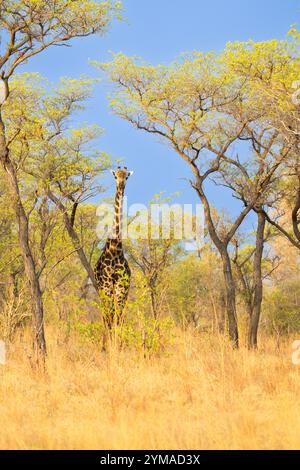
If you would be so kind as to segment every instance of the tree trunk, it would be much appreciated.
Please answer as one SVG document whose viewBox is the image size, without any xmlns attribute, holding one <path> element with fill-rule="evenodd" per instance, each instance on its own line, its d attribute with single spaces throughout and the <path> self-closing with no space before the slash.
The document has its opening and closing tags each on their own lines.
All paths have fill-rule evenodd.
<svg viewBox="0 0 300 470">
<path fill-rule="evenodd" d="M 46 353 L 46 344 L 44 332 L 44 315 L 42 295 L 39 280 L 30 246 L 28 218 L 22 203 L 16 172 L 9 155 L 9 151 L 6 144 L 5 127 L 0 113 L 0 158 L 1 162 L 7 182 L 11 191 L 12 199 L 12 203 L 15 211 L 18 227 L 19 242 L 24 264 L 25 271 L 29 285 L 31 296 L 34 334 L 34 343 L 37 348 L 37 352 L 41 352 L 44 356 Z"/>
<path fill-rule="evenodd" d="M 235 284 L 232 271 L 231 262 L 228 252 L 228 242 L 231 240 L 229 236 L 227 243 L 218 236 L 212 217 L 209 203 L 203 191 L 202 184 L 200 181 L 196 187 L 196 190 L 204 207 L 205 216 L 209 234 L 212 241 L 219 252 L 222 260 L 223 268 L 224 282 L 226 294 L 226 309 L 228 321 L 229 335 L 231 341 L 234 348 L 239 348 L 239 340 L 236 307 L 236 293 Z M 246 215 L 245 211 L 242 218 L 240 216 L 240 223 L 236 225 L 236 230 Z"/>
<path fill-rule="evenodd" d="M 156 287 L 150 286 L 151 302 L 152 312 L 154 320 L 157 320 L 158 316 L 157 306 L 157 302 L 155 288 Z"/>
<path fill-rule="evenodd" d="M 266 221 L 263 211 L 257 211 L 258 221 L 256 237 L 256 249 L 254 258 L 253 271 L 253 289 L 254 291 L 253 306 L 249 322 L 248 341 L 248 346 L 251 350 L 257 348 L 257 337 L 260 318 L 263 295 L 262 265 L 262 260 L 264 245 L 264 236 Z"/>
<path fill-rule="evenodd" d="M 92 284 L 95 289 L 98 293 L 98 288 L 93 269 L 91 265 L 86 256 L 77 233 L 74 228 L 71 219 L 68 214 L 66 208 L 62 202 L 51 192 L 53 191 L 48 190 L 48 196 L 51 201 L 56 205 L 62 214 L 64 222 L 64 224 L 69 235 L 80 260 L 80 261 L 92 283 Z"/>
<path fill-rule="evenodd" d="M 297 175 L 297 192 L 293 210 L 292 211 L 292 220 L 293 230 L 296 238 L 299 243 L 300 241 L 300 236 L 299 221 L 300 201 L 300 168 L 298 165 L 296 169 Z"/>
<path fill-rule="evenodd" d="M 221 252 L 222 261 L 223 265 L 223 271 L 225 283 L 227 312 L 229 332 L 229 336 L 232 343 L 235 348 L 239 348 L 239 340 L 237 320 L 236 307 L 236 293 L 235 284 L 232 271 L 230 258 L 228 254 L 227 249 L 223 248 Z"/>
<path fill-rule="evenodd" d="M 225 315 L 226 309 L 226 294 L 225 290 L 222 289 L 220 296 L 220 309 L 218 317 L 218 329 L 220 334 L 224 334 L 225 332 L 226 319 Z"/>
</svg>

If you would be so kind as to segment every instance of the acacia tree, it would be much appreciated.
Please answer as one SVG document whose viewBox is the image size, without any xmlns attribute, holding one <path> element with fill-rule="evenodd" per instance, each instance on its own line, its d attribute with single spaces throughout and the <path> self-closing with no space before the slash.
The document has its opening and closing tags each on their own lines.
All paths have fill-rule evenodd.
<svg viewBox="0 0 300 470">
<path fill-rule="evenodd" d="M 110 163 L 107 155 L 95 150 L 94 141 L 103 131 L 96 126 L 87 126 L 75 129 L 71 125 L 71 119 L 76 111 L 82 109 L 84 101 L 91 93 L 92 80 L 86 79 L 63 79 L 58 87 L 45 91 L 49 86 L 46 80 L 42 80 L 38 74 L 25 74 L 17 77 L 11 83 L 12 89 L 8 103 L 8 107 L 4 112 L 7 123 L 7 136 L 11 142 L 10 151 L 16 165 L 20 188 L 22 189 L 22 202 L 27 213 L 29 228 L 29 242 L 39 283 L 49 260 L 48 258 L 50 237 L 54 228 L 60 223 L 60 215 L 73 245 L 73 252 L 77 254 L 81 263 L 92 283 L 94 278 L 90 259 L 82 235 L 77 231 L 76 217 L 81 204 L 97 193 L 103 190 L 97 179 Z M 88 245 L 95 243 L 90 240 Z"/>
<path fill-rule="evenodd" d="M 248 108 L 257 114 L 255 128 L 249 129 L 249 134 L 246 138 L 251 142 L 258 161 L 264 161 L 263 172 L 270 164 L 265 152 L 280 159 L 280 153 L 285 156 L 280 172 L 269 181 L 267 193 L 260 199 L 254 209 L 257 215 L 258 222 L 256 236 L 256 246 L 253 267 L 253 297 L 250 310 L 249 347 L 257 347 L 257 332 L 261 309 L 263 288 L 262 271 L 262 257 L 266 226 L 267 222 L 288 238 L 293 245 L 300 249 L 299 215 L 300 207 L 299 137 L 299 100 L 296 88 L 299 75 L 298 41 L 292 40 L 277 41 L 273 40 L 259 43 L 252 42 L 229 44 L 225 52 L 228 72 L 247 82 Z M 242 200 L 247 198 L 244 187 L 237 188 L 233 178 L 227 178 L 228 184 Z M 285 210 L 290 206 L 290 228 L 286 224 L 287 218 Z M 270 136 L 271 140 L 266 142 L 265 136 Z"/>
<path fill-rule="evenodd" d="M 257 218 L 257 226 L 255 236 L 255 246 L 250 256 L 245 258 L 240 265 L 237 246 L 235 243 L 235 254 L 233 260 L 241 283 L 249 314 L 248 347 L 257 348 L 257 337 L 263 297 L 263 271 L 262 266 L 264 246 L 272 233 L 267 225 L 266 210 L 274 205 L 278 198 L 278 186 L 291 150 L 290 146 L 282 139 L 277 131 L 260 125 L 258 120 L 253 124 L 247 125 L 244 135 L 240 139 L 250 142 L 250 148 L 252 152 L 244 162 L 226 160 L 220 168 L 220 177 L 221 183 L 232 191 L 233 196 L 241 201 L 247 208 L 255 194 L 256 202 L 252 208 Z M 243 266 L 249 267 L 249 261 L 253 258 L 251 287 L 244 274 Z M 232 109 L 233 114 L 238 117 L 239 109 Z M 232 242 L 237 239 L 233 237 Z"/>
<path fill-rule="evenodd" d="M 2 30 L 1 36 L 2 42 L 0 61 L 1 94 L 0 107 L 0 160 L 10 192 L 19 230 L 19 241 L 25 269 L 31 292 L 35 342 L 38 351 L 46 354 L 46 345 L 44 331 L 44 314 L 41 289 L 30 244 L 28 215 L 22 201 L 17 170 L 10 147 L 12 143 L 7 139 L 6 121 L 3 113 L 10 90 L 10 81 L 18 67 L 51 46 L 67 44 L 72 38 L 89 36 L 93 34 L 105 32 L 110 23 L 113 16 L 119 15 L 120 3 L 112 0 L 104 1 L 82 0 L 78 1 L 64 0 L 2 0 L 0 6 L 0 22 Z"/>
<path fill-rule="evenodd" d="M 266 250 L 266 245 L 275 238 L 274 230 L 267 224 L 262 210 L 257 209 L 257 225 L 255 233 L 247 233 L 246 235 L 237 233 L 232 242 L 233 247 L 232 260 L 235 270 L 239 291 L 247 310 L 249 322 L 248 323 L 248 349 L 257 348 L 258 340 L 258 332 L 262 306 L 264 283 L 265 279 L 270 279 L 272 275 L 278 268 L 280 264 L 280 259 L 277 254 L 273 254 L 271 249 Z"/>
<path fill-rule="evenodd" d="M 219 252 L 222 260 L 226 291 L 229 334 L 234 345 L 238 347 L 238 335 L 235 285 L 228 245 L 245 218 L 258 202 L 262 194 L 266 191 L 274 173 L 285 157 L 287 152 L 280 153 L 279 159 L 274 159 L 268 148 L 273 145 L 276 136 L 271 134 L 264 135 L 266 148 L 262 159 L 258 162 L 253 172 L 248 174 L 242 161 L 238 154 L 232 155 L 233 151 L 241 140 L 252 138 L 255 133 L 255 123 L 259 117 L 255 111 L 250 112 L 247 81 L 228 71 L 225 54 L 218 55 L 195 53 L 168 67 L 156 67 L 145 64 L 137 64 L 135 60 L 119 54 L 111 63 L 99 66 L 106 71 L 116 86 L 116 90 L 111 100 L 111 104 L 115 113 L 132 124 L 137 128 L 158 136 L 169 144 L 190 167 L 194 178 L 191 182 L 204 207 L 209 235 Z M 225 230 L 219 230 L 213 217 L 211 204 L 207 195 L 207 182 L 220 174 L 222 168 L 225 164 L 236 169 L 240 175 L 241 181 L 247 181 L 248 193 L 238 216 Z"/>
<path fill-rule="evenodd" d="M 132 239 L 129 238 L 126 242 L 126 248 L 131 259 L 141 272 L 145 281 L 150 294 L 152 315 L 156 321 L 159 317 L 160 310 L 159 301 L 159 288 L 160 282 L 167 269 L 184 251 L 181 241 L 177 239 L 174 235 L 176 221 L 170 217 L 170 224 L 169 237 L 165 239 L 162 235 L 163 229 L 160 224 L 149 219 L 148 210 L 145 214 L 139 213 L 137 217 L 133 218 L 129 227 L 132 229 L 132 225 L 135 225 L 136 236 Z M 149 204 L 150 209 L 154 203 L 156 205 L 156 209 L 163 210 L 164 205 L 171 198 L 162 198 L 161 195 L 156 195 Z M 157 237 L 153 237 L 154 233 L 156 233 Z"/>
<path fill-rule="evenodd" d="M 249 84 L 249 97 L 251 101 L 251 106 L 261 117 L 260 121 L 278 132 L 281 137 L 291 149 L 283 174 L 277 197 L 270 210 L 264 209 L 264 215 L 267 221 L 292 243 L 296 248 L 300 249 L 300 151 L 299 146 L 300 140 L 300 86 L 299 33 L 294 28 L 290 33 L 290 38 L 282 41 L 268 41 L 257 43 L 251 41 L 244 43 L 237 43 L 229 44 L 226 52 L 229 73 L 235 73 L 247 80 Z"/>
<path fill-rule="evenodd" d="M 280 186 L 280 197 L 273 206 L 271 211 L 264 211 L 264 215 L 269 224 L 270 224 L 295 247 L 300 251 L 300 163 L 299 138 L 295 136 L 285 139 L 291 144 L 292 156 L 286 166 Z"/>
<path fill-rule="evenodd" d="M 108 155 L 95 149 L 93 144 L 95 139 L 101 135 L 102 130 L 96 126 L 91 126 L 75 129 L 70 127 L 69 120 L 76 111 L 84 106 L 84 101 L 90 96 L 92 81 L 87 79 L 63 80 L 54 94 L 41 99 L 45 121 L 43 127 L 43 131 L 40 136 L 40 149 L 33 148 L 34 164 L 27 167 L 26 171 L 31 173 L 41 187 L 41 192 L 45 194 L 61 213 L 65 227 L 72 242 L 74 248 L 85 271 L 96 291 L 98 291 L 96 282 L 90 260 L 81 242 L 80 237 L 76 229 L 76 218 L 79 206 L 102 191 L 103 187 L 99 184 L 98 179 L 110 165 L 110 161 Z"/>
<path fill-rule="evenodd" d="M 225 317 L 224 300 L 223 277 L 218 255 L 210 243 L 201 249 L 201 257 L 194 253 L 178 259 L 176 263 L 172 264 L 169 268 L 166 274 L 166 308 L 173 313 L 176 320 L 184 327 L 192 324 L 195 329 L 217 331 L 224 334 L 224 323 Z"/>
</svg>

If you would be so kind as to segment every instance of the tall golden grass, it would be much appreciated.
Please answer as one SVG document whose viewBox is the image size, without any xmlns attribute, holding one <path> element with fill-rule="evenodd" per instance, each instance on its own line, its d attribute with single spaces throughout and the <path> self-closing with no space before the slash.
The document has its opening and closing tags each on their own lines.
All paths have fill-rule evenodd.
<svg viewBox="0 0 300 470">
<path fill-rule="evenodd" d="M 144 358 L 142 353 L 135 351 L 119 351 L 113 347 L 105 355 L 94 345 L 82 344 L 73 338 L 66 344 L 60 344 L 55 331 L 48 332 L 49 348 L 46 374 L 40 372 L 31 367 L 24 343 L 20 340 L 11 346 L 6 366 L 0 366 L 0 412 L 1 420 L 0 449 L 212 449 L 295 449 L 300 447 L 300 368 L 293 365 L 291 359 L 293 339 L 284 341 L 279 348 L 275 340 L 265 338 L 261 339 L 261 351 L 250 352 L 244 348 L 234 352 L 224 340 L 204 334 L 178 331 L 172 348 L 159 357 Z"/>
</svg>

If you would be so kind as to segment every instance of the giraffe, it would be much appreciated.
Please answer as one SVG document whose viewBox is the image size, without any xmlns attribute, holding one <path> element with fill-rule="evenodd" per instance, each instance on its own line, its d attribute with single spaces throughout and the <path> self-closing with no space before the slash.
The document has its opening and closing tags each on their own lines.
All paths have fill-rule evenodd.
<svg viewBox="0 0 300 470">
<path fill-rule="evenodd" d="M 115 171 L 111 171 L 116 181 L 115 210 L 114 216 L 113 237 L 108 238 L 101 255 L 95 267 L 95 276 L 104 309 L 104 321 L 110 331 L 114 323 L 119 324 L 122 318 L 123 311 L 125 306 L 129 291 L 131 272 L 127 261 L 124 255 L 122 241 L 122 213 L 124 193 L 127 180 L 134 173 L 128 171 L 126 166 L 122 171 L 121 166 Z"/>
</svg>

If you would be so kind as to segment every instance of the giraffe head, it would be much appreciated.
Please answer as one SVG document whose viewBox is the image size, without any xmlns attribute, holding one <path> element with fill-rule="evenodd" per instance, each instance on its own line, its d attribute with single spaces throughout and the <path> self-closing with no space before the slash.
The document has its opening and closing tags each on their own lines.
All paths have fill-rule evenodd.
<svg viewBox="0 0 300 470">
<path fill-rule="evenodd" d="M 121 167 L 117 167 L 119 168 L 115 171 L 112 171 L 112 173 L 116 181 L 117 187 L 119 189 L 124 190 L 125 188 L 126 183 L 128 179 L 133 173 L 132 171 L 128 171 L 127 167 L 124 167 L 124 169 L 121 169 Z"/>
</svg>

